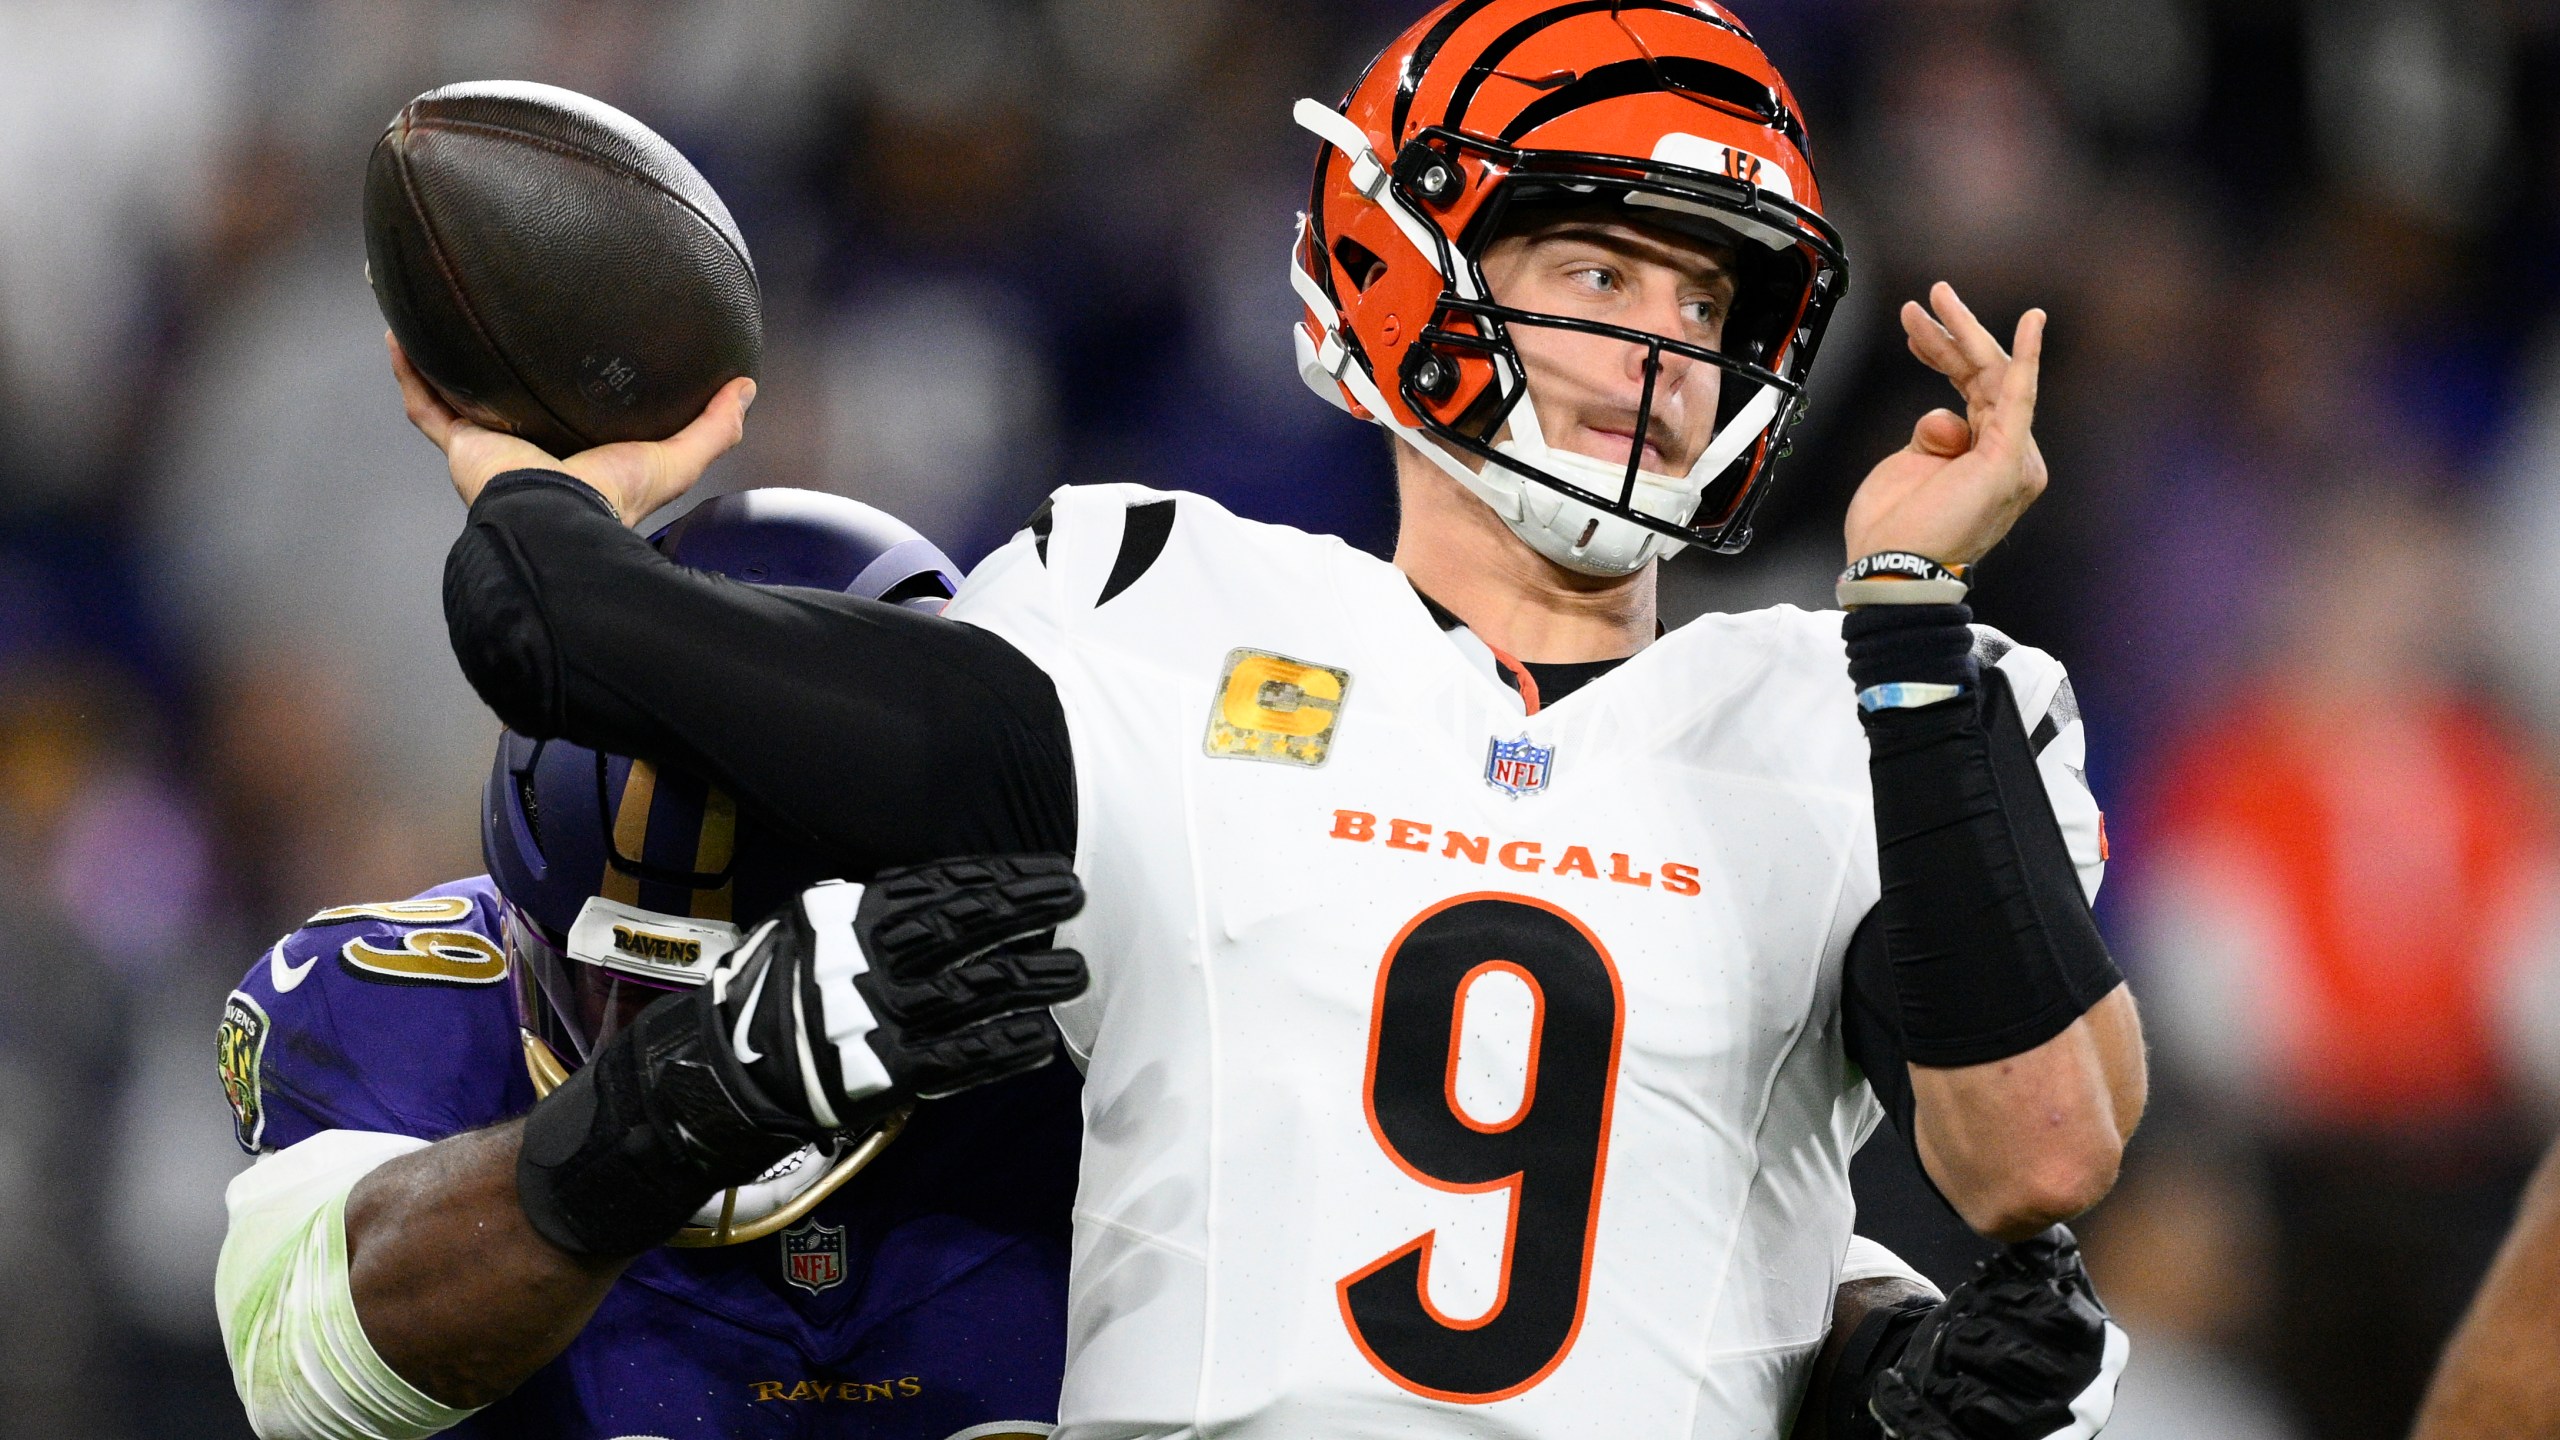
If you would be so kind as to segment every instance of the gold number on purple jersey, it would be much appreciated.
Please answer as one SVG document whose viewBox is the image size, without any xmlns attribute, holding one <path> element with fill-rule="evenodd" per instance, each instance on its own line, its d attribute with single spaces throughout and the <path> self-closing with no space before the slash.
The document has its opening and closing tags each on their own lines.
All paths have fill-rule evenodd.
<svg viewBox="0 0 2560 1440">
<path fill-rule="evenodd" d="M 1338 1302 L 1353 1341 L 1383 1374 L 1408 1390 L 1445 1401 L 1480 1404 L 1519 1394 L 1543 1380 L 1567 1355 L 1582 1323 L 1604 1175 L 1624 1008 L 1616 967 L 1596 937 L 1575 918 L 1550 904 L 1518 895 L 1484 893 L 1453 897 L 1416 916 L 1390 945 L 1382 962 L 1373 1010 L 1365 1100 L 1373 1134 L 1391 1159 L 1412 1178 L 1436 1189 L 1470 1194 L 1507 1189 L 1511 1206 L 1501 1273 L 1491 1307 L 1476 1319 L 1452 1319 L 1433 1306 L 1427 1282 L 1437 1232 L 1426 1232 L 1338 1282 Z M 1522 1096 L 1516 1111 L 1494 1123 L 1469 1115 L 1457 1102 L 1455 1079 L 1461 1006 L 1470 985 L 1489 968 L 1510 971 L 1535 1001 Z"/>
<path fill-rule="evenodd" d="M 400 934 L 398 947 L 381 946 L 362 939 L 351 940 L 341 947 L 341 960 L 360 978 L 398 983 L 467 986 L 494 984 L 506 975 L 506 954 L 493 940 L 467 930 L 423 929 Z"/>
<path fill-rule="evenodd" d="M 368 920 L 412 924 L 451 924 L 468 918 L 472 909 L 471 900 L 458 896 L 425 896 L 401 901 L 346 905 L 322 910 L 305 922 L 305 929 Z"/>
</svg>

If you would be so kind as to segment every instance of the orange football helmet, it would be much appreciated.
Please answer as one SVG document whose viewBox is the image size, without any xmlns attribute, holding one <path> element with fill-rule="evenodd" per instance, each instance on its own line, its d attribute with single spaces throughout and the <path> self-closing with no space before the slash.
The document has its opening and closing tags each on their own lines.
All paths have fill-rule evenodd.
<svg viewBox="0 0 2560 1440">
<path fill-rule="evenodd" d="M 1327 400 L 1394 431 L 1492 506 L 1523 539 L 1556 563 L 1590 574 L 1624 575 L 1693 543 L 1739 551 L 1803 404 L 1805 376 L 1849 277 L 1844 247 L 1824 215 L 1804 127 L 1790 90 L 1739 20 L 1709 0 L 1449 0 L 1386 48 L 1338 109 L 1302 99 L 1295 119 L 1325 141 L 1291 269 L 1306 314 L 1295 335 L 1301 376 Z M 1735 249 L 1740 283 L 1720 349 L 1590 320 L 1507 307 L 1491 296 L 1478 262 L 1510 216 L 1550 203 L 1622 204 L 1628 222 L 1684 231 Z M 1622 465 L 1547 446 L 1511 331 L 1536 325 L 1605 336 L 1645 350 L 1647 368 L 1634 433 L 1645 435 L 1666 354 L 1717 366 L 1722 380 L 1713 438 L 1684 476 L 1645 471 L 1640 443 Z"/>
</svg>

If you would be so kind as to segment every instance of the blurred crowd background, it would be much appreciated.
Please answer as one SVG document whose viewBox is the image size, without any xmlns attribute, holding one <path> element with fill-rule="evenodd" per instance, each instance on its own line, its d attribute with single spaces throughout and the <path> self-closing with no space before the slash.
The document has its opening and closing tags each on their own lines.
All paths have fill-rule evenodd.
<svg viewBox="0 0 2560 1440">
<path fill-rule="evenodd" d="M 1286 121 L 1297 96 L 1337 97 L 1417 0 L 0 0 L 0 1094 L 0 1435 L 239 1436 L 209 1306 L 223 1184 L 239 1165 L 211 1048 L 221 996 L 270 941 L 322 905 L 393 898 L 477 869 L 475 803 L 495 729 L 444 648 L 436 579 L 460 510 L 389 382 L 355 219 L 366 150 L 403 99 L 455 78 L 538 78 L 605 97 L 673 138 L 729 198 L 761 267 L 770 359 L 749 440 L 715 485 L 811 484 L 887 505 L 973 562 L 1059 483 L 1137 479 L 1381 548 L 1393 524 L 1381 441 L 1304 393 L 1289 364 L 1286 249 L 1315 145 Z M 1818 373 L 1810 430 L 1748 556 L 1682 558 L 1668 577 L 1678 611 L 1826 600 L 1849 490 L 1943 390 L 1893 339 L 1893 307 L 1945 277 L 2001 328 L 2032 303 L 2056 316 L 2040 426 L 2053 488 L 1982 574 L 1980 615 L 2073 666 L 2115 861 L 2099 914 L 2150 1014 L 2159 1097 L 2116 1197 L 2083 1226 L 2100 1285 L 2136 1338 L 2117 1437 L 2378 1437 L 2397 1435 L 2560 1110 L 2560 850 L 2550 784 L 2560 739 L 2560 86 L 2560 3 L 2510 0 L 1742 0 L 1802 100 L 1857 280 Z M 1866 1225 L 1951 1280 L 1970 1253 L 1903 1174 L 1869 1163 Z"/>
</svg>

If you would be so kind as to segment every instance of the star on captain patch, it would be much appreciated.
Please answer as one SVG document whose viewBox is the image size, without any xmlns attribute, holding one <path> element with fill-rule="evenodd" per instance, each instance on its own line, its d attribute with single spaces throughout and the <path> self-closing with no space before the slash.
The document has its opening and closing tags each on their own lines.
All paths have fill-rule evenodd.
<svg viewBox="0 0 2560 1440">
<path fill-rule="evenodd" d="M 844 1282 L 847 1258 L 844 1227 L 824 1225 L 812 1218 L 781 1233 L 785 1277 L 789 1284 L 815 1294 Z"/>
<path fill-rule="evenodd" d="M 1347 671 L 1241 647 L 1229 652 L 1213 702 L 1203 749 L 1210 757 L 1256 760 L 1315 768 L 1326 763 L 1351 679 Z"/>
</svg>

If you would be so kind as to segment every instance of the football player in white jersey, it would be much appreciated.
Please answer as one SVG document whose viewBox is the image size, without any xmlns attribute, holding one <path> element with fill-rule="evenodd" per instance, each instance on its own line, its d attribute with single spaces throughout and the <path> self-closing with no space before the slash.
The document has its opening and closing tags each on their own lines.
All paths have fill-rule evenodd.
<svg viewBox="0 0 2560 1440">
<path fill-rule="evenodd" d="M 1902 313 L 1913 352 L 1955 383 L 1966 409 L 1928 414 L 1853 500 L 1839 613 L 1718 615 L 1660 634 L 1653 567 L 1684 544 L 1737 548 L 1775 467 L 1848 260 L 1827 222 L 1794 100 L 1738 19 L 1704 0 L 1451 0 L 1390 46 L 1341 106 L 1297 107 L 1324 147 L 1296 261 L 1302 369 L 1326 396 L 1395 433 L 1402 517 L 1393 565 L 1181 495 L 1105 485 L 1063 490 L 938 619 L 723 585 L 678 569 L 621 528 L 678 494 L 743 432 L 743 380 L 671 441 L 554 457 L 461 421 L 402 366 L 411 417 L 443 447 L 472 517 L 447 566 L 447 610 L 466 675 L 512 727 L 685 766 L 867 870 L 942 854 L 1069 850 L 1092 901 L 1063 934 L 1094 960 L 1091 990 L 1055 1015 L 1088 1080 L 1062 1435 L 1779 1435 L 1825 1332 L 1851 1222 L 1847 1158 L 1889 1111 L 1945 1198 L 1981 1233 L 2023 1242 L 2104 1195 L 2145 1094 L 2138 1020 L 2087 910 L 2104 858 L 2076 706 L 2054 659 L 1969 626 L 1968 574 L 2046 483 L 2031 431 L 2043 316 L 2021 322 L 2014 359 L 1944 286 Z M 1968 1303 L 2034 1293 L 2081 1348 L 2039 1358 L 2053 1393 L 1965 1419 L 1878 1390 L 1872 1415 L 1897 1434 L 2088 1435 L 2102 1422 L 2124 1344 L 2094 1313 L 2067 1243 L 2018 1247 Z M 859 1027 L 815 998 L 809 1026 Z"/>
</svg>

